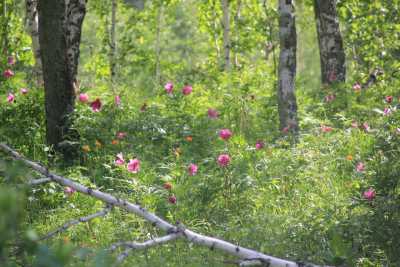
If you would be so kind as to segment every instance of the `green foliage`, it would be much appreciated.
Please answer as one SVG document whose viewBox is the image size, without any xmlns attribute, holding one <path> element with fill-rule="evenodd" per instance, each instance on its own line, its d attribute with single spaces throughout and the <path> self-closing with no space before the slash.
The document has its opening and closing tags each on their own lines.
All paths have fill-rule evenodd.
<svg viewBox="0 0 400 267">
<path fill-rule="evenodd" d="M 348 83 L 319 87 L 319 62 L 311 1 L 301 1 L 298 8 L 299 57 L 297 87 L 301 132 L 296 142 L 279 132 L 277 122 L 276 84 L 277 26 L 275 3 L 244 0 L 237 18 L 238 1 L 232 1 L 232 48 L 239 61 L 230 73 L 221 73 L 221 61 L 217 56 L 222 48 L 221 6 L 219 1 L 146 1 L 145 10 L 139 11 L 119 1 L 117 31 L 117 81 L 115 92 L 111 92 L 109 74 L 109 29 L 110 5 L 103 1 L 89 1 L 89 12 L 85 20 L 80 70 L 81 92 L 89 93 L 90 101 L 100 98 L 103 104 L 101 112 L 93 112 L 87 103 L 76 102 L 75 127 L 80 135 L 81 156 L 74 166 L 66 168 L 44 143 L 45 128 L 43 90 L 35 87 L 29 74 L 33 63 L 32 52 L 23 49 L 29 37 L 23 32 L 20 15 L 15 8 L 10 14 L 16 30 L 9 32 L 11 42 L 6 54 L 17 56 L 17 64 L 12 67 L 16 75 L 10 79 L 0 78 L 0 141 L 9 143 L 31 159 L 48 164 L 57 172 L 84 184 L 142 204 L 150 210 L 172 222 L 179 220 L 192 229 L 215 236 L 280 257 L 331 265 L 362 266 L 399 266 L 399 175 L 400 137 L 398 66 L 398 1 L 338 1 L 350 70 Z M 0 266 L 110 266 L 112 259 L 105 251 L 113 242 L 123 240 L 146 240 L 161 233 L 140 219 L 117 210 L 104 218 L 78 225 L 46 242 L 36 242 L 37 237 L 58 227 L 67 220 L 96 212 L 102 208 L 102 203 L 79 194 L 65 195 L 61 186 L 49 184 L 26 190 L 19 185 L 36 175 L 19 165 L 8 161 L 0 161 Z M 134 252 L 124 266 L 221 266 L 227 256 L 178 242 L 158 248 Z M 385 72 L 372 87 L 358 92 L 352 89 L 353 81 L 365 81 L 370 71 L 377 66 Z M 135 174 L 114 163 L 117 153 L 122 153 L 126 162 L 137 157 L 141 162 L 141 170 Z M 161 30 L 161 51 L 158 59 L 155 51 L 157 15 L 162 9 Z M 232 162 L 225 168 L 220 167 L 216 160 L 221 153 L 229 153 Z M 223 127 L 233 131 L 233 137 L 228 141 L 221 140 L 217 134 Z M 168 81 L 174 82 L 173 95 L 166 94 L 162 84 Z M 196 163 L 200 168 L 196 175 L 190 176 L 187 170 L 189 163 Z M 161 66 L 161 85 L 155 82 L 156 60 Z M 371 187 L 377 196 L 369 202 L 362 194 Z M 182 86 L 193 85 L 193 93 L 185 97 L 181 92 Z M 207 118 L 208 107 L 219 111 L 218 119 Z M 11 104 L 6 101 L 7 94 L 13 92 L 17 100 Z M 264 141 L 265 148 L 258 150 L 254 147 L 257 140 Z M 121 96 L 122 104 L 117 107 L 113 101 L 116 94 Z M 365 170 L 357 173 L 356 166 L 360 162 L 365 163 Z M 170 195 L 178 197 L 176 206 L 167 201 Z M 2 72 L 9 67 L 3 58 L 0 65 Z M 29 93 L 25 95 L 19 93 L 20 87 L 28 87 Z M 172 190 L 163 189 L 164 182 L 172 183 Z M 387 95 L 393 96 L 392 104 L 384 102 Z M 384 115 L 383 108 L 391 108 L 392 114 Z M 370 131 L 363 129 L 363 123 L 368 123 Z M 118 138 L 118 132 L 126 133 L 126 137 Z M 268 53 L 265 43 L 273 49 Z"/>
</svg>

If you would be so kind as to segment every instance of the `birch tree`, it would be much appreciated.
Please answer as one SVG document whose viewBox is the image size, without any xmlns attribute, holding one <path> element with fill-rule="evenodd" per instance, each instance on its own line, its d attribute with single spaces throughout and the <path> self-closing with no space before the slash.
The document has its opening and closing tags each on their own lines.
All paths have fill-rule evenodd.
<svg viewBox="0 0 400 267">
<path fill-rule="evenodd" d="M 320 52 L 321 74 L 322 83 L 326 84 L 330 84 L 334 82 L 344 82 L 346 74 L 345 59 L 345 55 L 343 46 L 343 42 L 339 26 L 339 22 L 336 7 L 336 0 L 314 0 L 314 7 Z"/>
<path fill-rule="evenodd" d="M 26 0 L 26 9 L 27 31 L 31 37 L 32 45 L 32 50 L 34 57 L 35 61 L 34 70 L 34 75 L 36 76 L 38 85 L 40 86 L 43 84 L 42 71 L 42 63 L 40 54 L 39 35 L 39 31 L 38 12 L 37 8 L 38 0 Z"/>
<path fill-rule="evenodd" d="M 86 0 L 39 0 L 38 4 L 39 18 L 39 39 L 41 50 L 41 56 L 43 67 L 43 73 L 45 93 L 46 125 L 46 140 L 48 144 L 64 154 L 65 159 L 70 160 L 75 154 L 76 146 L 73 145 L 78 136 L 72 129 L 72 120 L 71 116 L 74 110 L 76 79 L 78 65 L 82 23 L 86 12 Z"/>
<path fill-rule="evenodd" d="M 278 73 L 278 107 L 280 122 L 280 129 L 287 133 L 289 131 L 294 132 L 298 132 L 297 110 L 297 106 L 295 94 L 296 61 L 296 49 L 297 41 L 295 20 L 294 7 L 294 1 L 290 0 L 279 0 L 279 28 L 280 50 Z"/>
<path fill-rule="evenodd" d="M 231 48 L 230 39 L 230 5 L 229 0 L 222 0 L 223 18 L 223 37 L 224 57 L 224 69 L 225 71 L 229 71 L 231 67 L 230 60 L 230 46 Z"/>
</svg>

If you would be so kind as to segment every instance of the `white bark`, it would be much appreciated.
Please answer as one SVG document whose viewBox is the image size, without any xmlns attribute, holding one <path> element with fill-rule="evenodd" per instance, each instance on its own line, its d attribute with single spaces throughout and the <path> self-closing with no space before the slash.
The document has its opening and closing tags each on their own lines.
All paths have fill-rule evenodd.
<svg viewBox="0 0 400 267">
<path fill-rule="evenodd" d="M 230 58 L 230 46 L 231 48 L 230 39 L 230 9 L 229 0 L 222 0 L 223 16 L 223 37 L 224 57 L 224 69 L 225 71 L 229 71 L 231 67 Z"/>
<path fill-rule="evenodd" d="M 161 43 L 161 37 L 162 21 L 163 7 L 162 2 L 160 2 L 160 6 L 158 8 L 156 22 L 156 41 L 155 45 L 156 61 L 156 66 L 155 79 L 156 87 L 160 86 L 161 82 L 161 67 L 160 63 L 161 51 L 161 46 L 160 41 Z"/>
<path fill-rule="evenodd" d="M 152 224 L 151 225 L 167 232 L 170 236 L 164 238 L 169 239 L 164 241 L 171 241 L 177 238 L 181 238 L 189 242 L 212 249 L 219 250 L 228 254 L 236 256 L 246 262 L 253 261 L 255 265 L 265 265 L 271 267 L 285 267 L 316 266 L 318 265 L 299 263 L 270 256 L 257 251 L 238 246 L 223 240 L 203 235 L 187 229 L 181 224 L 175 226 L 162 219 L 139 205 L 131 203 L 129 201 L 115 197 L 111 195 L 95 189 L 89 188 L 81 184 L 74 182 L 67 178 L 52 173 L 45 167 L 39 164 L 24 158 L 11 148 L 4 144 L 0 144 L 0 150 L 9 154 L 15 159 L 23 161 L 26 165 L 57 183 L 64 186 L 69 186 L 77 191 L 95 198 L 104 202 L 112 206 L 119 207 L 142 218 Z M 172 234 L 177 234 L 176 236 Z"/>
<path fill-rule="evenodd" d="M 38 86 L 39 85 L 40 87 L 43 83 L 42 64 L 40 52 L 39 37 L 39 25 L 38 21 L 37 0 L 26 0 L 26 10 L 27 26 L 27 30 L 31 37 L 32 45 L 31 44 L 33 54 L 35 59 L 34 74 L 36 77 Z"/>
</svg>

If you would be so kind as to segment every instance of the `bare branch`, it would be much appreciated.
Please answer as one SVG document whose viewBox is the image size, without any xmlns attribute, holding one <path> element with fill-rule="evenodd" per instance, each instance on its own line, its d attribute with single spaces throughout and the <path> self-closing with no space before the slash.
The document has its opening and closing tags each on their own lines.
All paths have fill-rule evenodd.
<svg viewBox="0 0 400 267">
<path fill-rule="evenodd" d="M 119 247 L 126 247 L 125 251 L 120 254 L 117 258 L 117 262 L 120 263 L 127 257 L 128 257 L 130 252 L 133 250 L 139 250 L 146 249 L 151 247 L 156 246 L 170 242 L 182 237 L 182 233 L 174 233 L 161 237 L 156 238 L 149 240 L 148 240 L 142 243 L 132 242 L 119 242 L 112 245 L 110 249 L 112 251 L 116 250 Z"/>
<path fill-rule="evenodd" d="M 203 235 L 184 228 L 181 224 L 175 226 L 166 221 L 142 207 L 136 204 L 131 203 L 126 200 L 120 199 L 109 194 L 90 188 L 66 178 L 49 172 L 47 168 L 39 164 L 24 158 L 11 148 L 4 144 L 0 144 L 0 150 L 8 153 L 16 159 L 20 160 L 33 169 L 57 183 L 64 186 L 69 186 L 77 191 L 102 201 L 110 205 L 119 207 L 144 219 L 152 224 L 153 226 L 165 231 L 170 234 L 172 233 L 179 234 L 189 242 L 212 249 L 217 249 L 229 254 L 233 255 L 241 259 L 256 259 L 262 262 L 268 262 L 270 267 L 297 267 L 304 266 L 304 264 L 286 260 L 270 256 L 257 251 L 238 246 L 223 240 Z M 318 265 L 307 264 L 306 267 L 315 267 Z"/>
<path fill-rule="evenodd" d="M 46 183 L 51 182 L 51 179 L 49 178 L 39 178 L 37 179 L 32 179 L 27 182 L 27 183 L 29 186 L 33 186 L 40 185 Z"/>
<path fill-rule="evenodd" d="M 83 217 L 66 222 L 65 224 L 58 228 L 52 231 L 40 238 L 38 239 L 41 240 L 45 240 L 50 238 L 57 234 L 65 231 L 69 228 L 77 224 L 87 222 L 95 218 L 104 216 L 111 210 L 111 206 L 107 204 L 107 207 L 100 211 L 96 213 Z"/>
</svg>

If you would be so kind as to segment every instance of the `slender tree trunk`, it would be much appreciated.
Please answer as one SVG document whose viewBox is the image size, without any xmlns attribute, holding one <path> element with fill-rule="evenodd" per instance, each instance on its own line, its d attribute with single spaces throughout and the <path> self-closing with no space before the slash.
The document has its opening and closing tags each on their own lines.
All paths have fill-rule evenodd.
<svg viewBox="0 0 400 267">
<path fill-rule="evenodd" d="M 161 82 L 161 66 L 160 62 L 161 46 L 160 44 L 161 40 L 161 34 L 162 24 L 161 26 L 162 20 L 163 9 L 162 0 L 159 7 L 158 8 L 156 22 L 156 41 L 155 46 L 156 60 L 156 64 L 155 81 L 156 87 L 160 86 Z"/>
<path fill-rule="evenodd" d="M 82 23 L 86 12 L 86 0 L 39 0 L 38 4 L 39 18 L 39 35 L 45 92 L 46 124 L 46 135 L 47 143 L 63 154 L 66 160 L 71 160 L 76 154 L 77 145 L 75 145 L 79 135 L 72 128 L 72 114 L 74 109 L 75 99 L 75 89 L 77 71 L 79 56 L 79 49 L 81 34 Z"/>
<path fill-rule="evenodd" d="M 330 84 L 334 82 L 344 82 L 346 77 L 345 56 L 342 37 L 340 32 L 339 23 L 336 7 L 336 0 L 314 0 L 314 7 L 320 52 L 321 70 L 322 84 Z"/>
<path fill-rule="evenodd" d="M 37 8 L 38 0 L 26 0 L 26 9 L 27 25 L 27 29 L 31 37 L 32 43 L 32 49 L 35 61 L 34 72 L 35 77 L 36 75 L 38 87 L 39 86 L 43 85 L 42 63 L 40 54 L 39 35 L 38 13 Z"/>
<path fill-rule="evenodd" d="M 212 23 L 213 27 L 214 43 L 215 45 L 216 51 L 218 62 L 220 59 L 220 57 L 221 53 L 218 41 L 219 40 L 218 33 L 218 27 L 216 9 L 216 5 L 215 0 L 211 0 L 211 4 L 213 19 L 212 17 L 213 21 Z"/>
<path fill-rule="evenodd" d="M 114 92 L 115 90 L 116 67 L 116 20 L 117 4 L 117 0 L 112 0 L 111 17 L 110 41 L 110 74 L 112 91 Z"/>
<path fill-rule="evenodd" d="M 295 20 L 294 7 L 294 2 L 291 0 L 279 0 L 279 25 L 280 51 L 278 77 L 278 106 L 280 122 L 280 129 L 286 132 L 290 131 L 294 133 L 298 131 L 297 110 L 297 106 L 295 94 L 296 61 L 296 49 L 297 41 Z"/>
<path fill-rule="evenodd" d="M 8 52 L 9 46 L 8 39 L 8 11 L 7 2 L 4 0 L 2 2 L 2 8 L 1 13 L 2 11 L 2 17 L 0 21 L 2 24 L 0 25 L 2 29 L 1 30 L 1 41 L 0 43 L 1 47 L 0 47 L 2 51 L 1 51 L 5 59 L 6 58 L 9 56 L 9 50 Z"/>
<path fill-rule="evenodd" d="M 224 69 L 225 71 L 229 71 L 231 67 L 230 60 L 230 9 L 229 0 L 222 0 L 223 16 L 223 37 L 224 57 Z"/>
<path fill-rule="evenodd" d="M 237 67 L 239 66 L 239 61 L 238 54 L 239 54 L 237 50 L 239 41 L 240 39 L 240 32 L 239 23 L 241 16 L 241 12 L 242 2 L 243 1 L 239 0 L 237 2 L 237 8 L 236 13 L 234 18 L 235 30 L 235 48 L 237 48 L 233 51 L 234 53 L 234 66 Z"/>
</svg>

